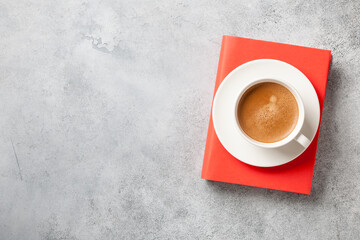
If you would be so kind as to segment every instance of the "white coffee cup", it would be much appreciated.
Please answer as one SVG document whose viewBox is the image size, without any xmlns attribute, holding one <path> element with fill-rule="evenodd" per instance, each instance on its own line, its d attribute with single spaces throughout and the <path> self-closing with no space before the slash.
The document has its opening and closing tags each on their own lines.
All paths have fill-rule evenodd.
<svg viewBox="0 0 360 240">
<path fill-rule="evenodd" d="M 305 135 L 300 132 L 304 123 L 305 117 L 304 105 L 302 100 L 300 96 L 296 90 L 288 83 L 282 80 L 278 79 L 264 78 L 266 79 L 260 79 L 252 81 L 251 83 L 243 87 L 239 92 L 240 92 L 235 104 L 234 113 L 239 130 L 241 134 L 246 140 L 255 145 L 259 147 L 268 148 L 277 148 L 285 145 L 292 141 L 296 141 L 300 144 L 305 148 L 309 146 L 311 142 Z M 247 135 L 242 129 L 239 122 L 237 112 L 239 103 L 241 98 L 246 91 L 250 88 L 255 85 L 264 82 L 271 82 L 279 84 L 287 88 L 294 96 L 297 102 L 299 111 L 298 120 L 296 125 L 292 132 L 285 138 L 279 141 L 270 143 L 266 143 L 257 141 Z"/>
</svg>

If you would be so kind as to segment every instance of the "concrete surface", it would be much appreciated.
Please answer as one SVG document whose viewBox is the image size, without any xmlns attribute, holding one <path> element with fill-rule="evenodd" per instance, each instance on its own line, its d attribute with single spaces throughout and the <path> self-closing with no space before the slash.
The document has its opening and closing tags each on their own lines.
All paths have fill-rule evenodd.
<svg viewBox="0 0 360 240">
<path fill-rule="evenodd" d="M 354 1 L 180 1 L 135 1 L 97 0 L 91 1 L 1 0 L 0 5 L 0 144 L 0 239 L 358 239 L 360 235 L 360 130 L 359 125 L 360 109 L 360 1 Z M 333 59 L 330 73 L 311 196 L 205 181 L 200 179 L 201 168 L 222 34 L 242 36 L 333 50 Z"/>
</svg>

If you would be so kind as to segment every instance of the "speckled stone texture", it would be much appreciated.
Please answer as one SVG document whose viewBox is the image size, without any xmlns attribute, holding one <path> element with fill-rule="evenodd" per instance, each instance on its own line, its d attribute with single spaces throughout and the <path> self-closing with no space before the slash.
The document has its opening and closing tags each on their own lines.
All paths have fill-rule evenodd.
<svg viewBox="0 0 360 240">
<path fill-rule="evenodd" d="M 360 1 L 165 1 L 151 1 L 99 0 L 90 1 L 2 0 L 0 4 L 0 194 L 0 239 L 252 239 L 358 239 L 360 235 L 360 47 Z M 221 41 L 223 34 L 301 45 L 332 50 L 333 58 L 330 71 L 311 196 L 201 180 L 200 176 Z"/>
</svg>

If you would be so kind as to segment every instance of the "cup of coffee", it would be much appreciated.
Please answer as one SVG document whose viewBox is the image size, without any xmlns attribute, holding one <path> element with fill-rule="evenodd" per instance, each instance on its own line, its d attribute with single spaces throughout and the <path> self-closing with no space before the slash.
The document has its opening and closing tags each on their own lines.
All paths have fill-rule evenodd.
<svg viewBox="0 0 360 240">
<path fill-rule="evenodd" d="M 259 79 L 244 87 L 240 92 L 235 105 L 235 117 L 242 136 L 251 143 L 257 146 L 267 148 L 277 148 L 285 145 L 294 140 L 300 144 L 305 148 L 309 147 L 310 141 L 301 131 L 305 117 L 304 105 L 300 96 L 294 88 L 284 81 L 277 79 Z"/>
</svg>

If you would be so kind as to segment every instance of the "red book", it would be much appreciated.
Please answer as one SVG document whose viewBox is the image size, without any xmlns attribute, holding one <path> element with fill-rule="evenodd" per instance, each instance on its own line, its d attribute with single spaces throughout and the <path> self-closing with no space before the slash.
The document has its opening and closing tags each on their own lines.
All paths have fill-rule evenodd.
<svg viewBox="0 0 360 240">
<path fill-rule="evenodd" d="M 213 125 L 211 114 L 210 119 L 204 157 L 202 173 L 201 177 L 204 179 L 259 187 L 306 194 L 310 194 L 318 140 L 319 130 L 316 134 L 314 139 L 308 148 L 299 157 L 288 163 L 280 166 L 268 168 L 257 167 L 251 166 L 240 161 L 227 152 L 220 142 L 216 135 Z M 223 36 L 214 94 L 221 83 L 228 74 L 238 66 L 250 61 L 258 59 L 277 59 L 288 63 L 299 69 L 311 82 L 315 89 L 319 99 L 320 107 L 320 122 L 324 102 L 327 80 L 331 57 L 331 51 L 279 43 L 228 36 Z"/>
</svg>

